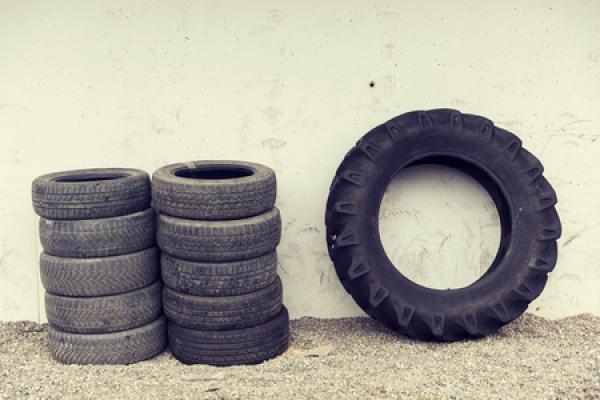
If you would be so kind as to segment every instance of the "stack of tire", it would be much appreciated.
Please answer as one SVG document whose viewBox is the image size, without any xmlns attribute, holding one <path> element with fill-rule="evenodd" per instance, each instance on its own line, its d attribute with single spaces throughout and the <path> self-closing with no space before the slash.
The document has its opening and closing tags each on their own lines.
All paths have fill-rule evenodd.
<svg viewBox="0 0 600 400">
<path fill-rule="evenodd" d="M 289 321 L 288 312 L 282 304 L 282 284 L 277 272 L 276 246 L 280 243 L 281 221 L 278 209 L 274 207 L 276 195 L 276 178 L 273 170 L 263 165 L 232 161 L 196 161 L 165 166 L 153 173 L 152 186 L 153 207 L 159 212 L 157 242 L 162 251 L 161 264 L 163 283 L 163 304 L 168 323 L 169 344 L 173 355 L 183 363 L 220 365 L 255 364 L 279 355 L 287 349 Z"/>
<path fill-rule="evenodd" d="M 150 181 L 147 173 L 133 169 L 87 169 L 48 174 L 34 179 L 32 189 L 34 210 L 41 217 L 39 223 L 40 239 L 44 251 L 40 258 L 41 281 L 46 291 L 45 304 L 49 327 L 49 346 L 52 356 L 63 364 L 127 364 L 150 358 L 160 353 L 166 347 L 166 320 L 162 315 L 159 253 L 155 245 L 155 213 L 150 207 L 151 198 Z"/>
</svg>

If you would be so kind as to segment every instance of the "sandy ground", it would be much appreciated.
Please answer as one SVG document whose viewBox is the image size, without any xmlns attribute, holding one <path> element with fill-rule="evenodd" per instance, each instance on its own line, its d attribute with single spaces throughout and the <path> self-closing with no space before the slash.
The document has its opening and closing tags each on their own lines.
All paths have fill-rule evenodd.
<svg viewBox="0 0 600 400">
<path fill-rule="evenodd" d="M 600 399 L 600 317 L 585 315 L 552 321 L 530 315 L 526 315 L 498 333 L 485 339 L 450 344 L 422 343 L 397 336 L 374 321 L 364 318 L 327 320 L 323 319 L 305 318 L 291 322 L 292 339 L 290 350 L 282 356 L 257 366 L 219 368 L 201 365 L 189 366 L 179 363 L 168 351 L 151 360 L 128 366 L 66 366 L 53 361 L 48 352 L 46 326 L 28 322 L 0 323 L 0 398 L 13 399 L 33 398 L 54 399 L 102 398 L 111 399 L 176 399 L 180 398 L 209 399 L 420 399 Z"/>
</svg>

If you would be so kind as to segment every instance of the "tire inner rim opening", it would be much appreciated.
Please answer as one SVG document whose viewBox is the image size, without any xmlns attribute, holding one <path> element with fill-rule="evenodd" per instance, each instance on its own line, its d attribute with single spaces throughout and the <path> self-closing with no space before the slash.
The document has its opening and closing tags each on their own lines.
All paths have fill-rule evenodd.
<svg viewBox="0 0 600 400">
<path fill-rule="evenodd" d="M 511 230 L 509 210 L 504 196 L 495 182 L 489 175 L 471 163 L 450 156 L 434 156 L 421 159 L 403 168 L 392 176 L 381 201 L 379 213 L 379 233 L 382 245 L 390 261 L 399 272 L 415 283 L 428 288 L 441 290 L 462 288 L 471 285 L 495 267 L 504 256 Z"/>
<path fill-rule="evenodd" d="M 175 172 L 176 176 L 184 178 L 206 180 L 215 180 L 234 179 L 247 177 L 253 175 L 254 172 L 248 168 L 233 166 L 208 166 L 193 168 L 187 168 Z"/>
<path fill-rule="evenodd" d="M 77 174 L 62 176 L 54 179 L 55 182 L 64 183 L 82 183 L 98 181 L 106 181 L 119 179 L 127 177 L 123 174 L 102 174 L 90 173 L 88 174 Z"/>
</svg>

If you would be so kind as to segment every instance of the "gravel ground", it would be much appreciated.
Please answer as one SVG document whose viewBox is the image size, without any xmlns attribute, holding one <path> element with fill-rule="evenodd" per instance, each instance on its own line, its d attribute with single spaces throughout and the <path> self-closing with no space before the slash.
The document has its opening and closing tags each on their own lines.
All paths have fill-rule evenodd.
<svg viewBox="0 0 600 400">
<path fill-rule="evenodd" d="M 284 355 L 258 366 L 219 368 L 199 365 L 187 366 L 176 361 L 168 351 L 152 360 L 128 366 L 65 366 L 52 360 L 47 350 L 46 326 L 28 322 L 0 323 L 0 398 L 13 399 L 32 398 L 53 399 L 106 398 L 128 399 L 149 398 L 266 399 L 382 399 L 386 398 L 419 400 L 442 399 L 600 399 L 600 317 L 585 315 L 552 321 L 530 315 L 526 315 L 496 335 L 480 340 L 449 344 L 421 343 L 397 336 L 368 318 L 328 319 L 305 318 L 291 322 L 292 340 L 290 350 Z"/>
</svg>

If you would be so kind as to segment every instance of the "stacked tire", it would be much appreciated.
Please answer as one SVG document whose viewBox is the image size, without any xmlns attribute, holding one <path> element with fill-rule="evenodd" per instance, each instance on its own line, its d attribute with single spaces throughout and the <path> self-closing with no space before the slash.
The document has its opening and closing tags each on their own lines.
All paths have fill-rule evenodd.
<svg viewBox="0 0 600 400">
<path fill-rule="evenodd" d="M 60 362 L 70 364 L 127 364 L 150 358 L 162 352 L 167 342 L 165 318 L 162 314 L 159 252 L 155 244 L 155 214 L 150 205 L 151 200 L 150 179 L 145 172 L 133 169 L 90 169 L 55 173 L 38 177 L 33 181 L 32 192 L 34 210 L 41 217 L 39 222 L 40 240 L 44 251 L 40 257 L 40 275 L 45 291 L 45 304 L 49 327 L 49 345 L 52 356 Z"/>
<path fill-rule="evenodd" d="M 287 310 L 282 306 L 282 284 L 277 272 L 276 248 L 281 237 L 281 222 L 279 210 L 274 207 L 276 195 L 276 178 L 273 170 L 260 164 L 229 161 L 198 161 L 169 165 L 158 170 L 153 174 L 152 187 L 153 206 L 159 212 L 157 235 L 157 242 L 162 251 L 161 270 L 163 281 L 163 304 L 168 323 L 169 344 L 173 355 L 183 363 L 220 365 L 255 364 L 279 355 L 287 349 L 289 321 Z"/>
</svg>

